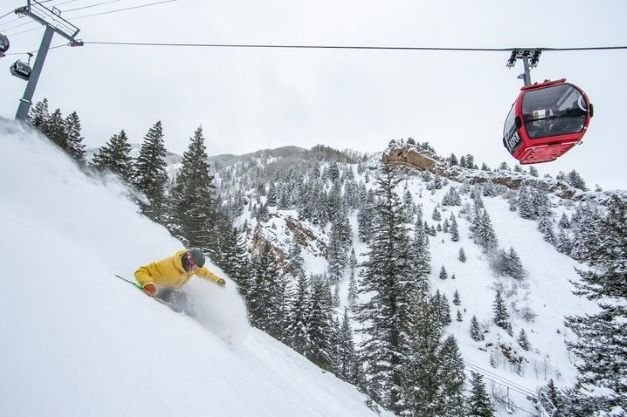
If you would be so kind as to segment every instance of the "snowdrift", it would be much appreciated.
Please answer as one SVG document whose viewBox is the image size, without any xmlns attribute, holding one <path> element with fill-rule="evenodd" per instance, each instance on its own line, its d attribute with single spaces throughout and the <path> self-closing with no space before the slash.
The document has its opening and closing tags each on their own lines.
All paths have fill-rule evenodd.
<svg viewBox="0 0 627 417">
<path fill-rule="evenodd" d="M 221 416 L 300 417 L 315 416 L 366 416 L 375 414 L 364 405 L 365 398 L 353 387 L 324 372 L 293 351 L 246 324 L 244 307 L 230 279 L 225 289 L 195 279 L 188 290 L 202 308 L 199 321 L 171 311 L 115 277 L 115 273 L 130 277 L 137 265 L 169 255 L 182 246 L 162 228 L 136 213 L 138 208 L 127 198 L 128 190 L 113 178 L 90 178 L 48 140 L 14 122 L 0 119 L 0 250 L 3 266 L 2 276 L 3 300 L 0 305 L 0 416 Z M 231 345 L 222 339 L 230 337 Z"/>
</svg>

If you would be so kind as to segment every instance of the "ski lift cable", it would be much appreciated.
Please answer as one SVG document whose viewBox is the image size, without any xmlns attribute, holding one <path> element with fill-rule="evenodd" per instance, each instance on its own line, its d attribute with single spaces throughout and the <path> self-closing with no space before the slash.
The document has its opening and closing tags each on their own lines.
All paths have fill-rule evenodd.
<svg viewBox="0 0 627 417">
<path fill-rule="evenodd" d="M 146 46 L 169 47 L 201 47 L 224 48 L 259 48 L 282 49 L 325 49 L 358 50 L 381 50 L 404 51 L 424 51 L 447 52 L 510 52 L 515 49 L 525 49 L 523 48 L 492 48 L 470 47 L 423 47 L 401 46 L 383 46 L 351 45 L 326 45 L 282 44 L 238 44 L 216 43 L 177 43 L 155 42 L 134 42 L 112 41 L 85 41 L 85 44 L 120 46 Z M 627 50 L 627 46 L 596 46 L 592 47 L 559 47 L 533 48 L 553 52 L 576 51 Z M 168 2 L 177 0 L 167 0 Z"/>
<path fill-rule="evenodd" d="M 528 395 L 526 394 L 508 386 L 508 385 L 501 382 L 495 380 L 485 375 L 484 376 L 485 379 L 494 383 L 501 386 L 508 387 L 513 391 L 526 396 Z M 532 412 L 521 407 L 516 405 L 517 404 L 512 403 L 511 406 L 518 409 L 531 415 L 536 416 L 536 413 Z M 470 384 L 467 380 L 465 383 L 469 385 Z M 538 396 L 534 396 L 535 399 Z M 468 370 L 465 372 L 469 372 Z"/>
<path fill-rule="evenodd" d="M 30 50 L 32 51 L 16 52 L 7 53 L 4 55 L 8 56 L 15 55 L 23 55 L 34 54 L 38 51 L 36 50 Z M 52 50 L 67 46 L 69 46 L 68 42 L 54 46 L 50 47 L 49 50 Z"/>
<path fill-rule="evenodd" d="M 154 6 L 178 1 L 180 0 L 163 0 L 155 2 L 134 6 L 102 12 L 91 14 L 79 16 L 67 17 L 69 19 L 75 19 L 73 20 L 103 15 L 120 12 Z"/>
<path fill-rule="evenodd" d="M 533 396 L 537 396 L 535 392 L 530 389 L 497 374 L 471 363 L 464 361 L 464 364 L 469 367 L 475 369 L 485 375 L 488 376 L 499 379 L 505 383 L 509 386 L 513 388 L 524 391 L 528 394 Z"/>
<path fill-rule="evenodd" d="M 501 381 L 508 386 L 519 391 L 523 391 L 527 395 L 534 396 L 534 397 L 538 395 L 530 389 L 499 375 L 493 373 L 487 370 L 472 364 L 465 362 L 465 365 L 481 373 L 486 376 L 488 376 Z"/>
<path fill-rule="evenodd" d="M 67 17 L 67 19 L 78 19 L 107 14 L 126 11 L 141 8 L 158 5 L 165 3 L 174 2 L 179 0 L 163 0 L 161 1 L 134 6 L 97 13 L 80 16 L 72 17 Z M 15 29 L 23 26 L 36 24 L 37 22 L 30 21 L 24 23 L 3 29 L 5 31 Z M 11 33 L 6 34 L 8 35 L 15 36 L 32 31 L 37 30 L 38 27 L 32 29 Z M 69 1 L 57 4 L 65 4 L 79 0 L 69 0 Z M 113 2 L 113 0 L 109 0 L 108 2 L 101 2 L 102 5 L 109 2 Z M 122 1 L 120 0 L 114 0 L 117 1 Z"/>
<path fill-rule="evenodd" d="M 106 1 L 93 4 L 85 6 L 78 7 L 70 9 L 62 10 L 63 13 L 69 12 L 91 8 L 100 6 L 112 3 L 123 1 L 124 0 L 108 0 L 110 1 Z"/>
</svg>

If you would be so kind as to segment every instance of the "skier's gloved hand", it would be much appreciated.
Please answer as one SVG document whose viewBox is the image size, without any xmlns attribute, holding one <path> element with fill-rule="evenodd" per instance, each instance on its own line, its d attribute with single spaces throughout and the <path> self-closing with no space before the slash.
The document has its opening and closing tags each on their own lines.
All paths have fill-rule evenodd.
<svg viewBox="0 0 627 417">
<path fill-rule="evenodd" d="M 222 278 L 218 278 L 218 280 L 216 282 L 219 286 L 224 287 L 226 283 L 224 279 Z"/>
<path fill-rule="evenodd" d="M 150 283 L 148 283 L 143 286 L 143 291 L 148 295 L 151 297 L 154 297 L 157 291 L 157 290 L 154 284 Z"/>
</svg>

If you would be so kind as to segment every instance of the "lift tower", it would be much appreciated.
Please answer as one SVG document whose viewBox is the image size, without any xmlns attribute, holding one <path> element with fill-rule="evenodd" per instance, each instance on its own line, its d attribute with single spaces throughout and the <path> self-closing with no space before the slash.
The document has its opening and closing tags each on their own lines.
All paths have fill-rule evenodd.
<svg viewBox="0 0 627 417">
<path fill-rule="evenodd" d="M 76 39 L 79 29 L 75 26 L 61 17 L 61 11 L 55 8 L 49 9 L 36 0 L 27 0 L 27 5 L 16 9 L 15 13 L 22 16 L 27 16 L 46 27 L 36 58 L 31 75 L 29 79 L 22 98 L 20 101 L 16 115 L 16 120 L 26 121 L 32 101 L 31 101 L 49 49 L 54 33 L 56 33 L 65 38 L 69 41 L 70 46 L 83 46 L 82 41 Z"/>
</svg>

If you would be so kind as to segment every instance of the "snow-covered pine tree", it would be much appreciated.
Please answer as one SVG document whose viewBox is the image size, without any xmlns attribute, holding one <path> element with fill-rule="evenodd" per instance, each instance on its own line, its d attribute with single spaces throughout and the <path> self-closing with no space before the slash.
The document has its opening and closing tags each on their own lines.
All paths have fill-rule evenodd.
<svg viewBox="0 0 627 417">
<path fill-rule="evenodd" d="M 143 213 L 154 221 L 163 222 L 166 209 L 165 198 L 166 186 L 168 179 L 166 170 L 167 164 L 165 159 L 166 155 L 162 125 L 159 120 L 154 126 L 149 129 L 143 140 L 138 157 L 135 164 L 134 183 L 137 189 L 145 195 L 149 202 L 140 201 L 139 204 Z"/>
<path fill-rule="evenodd" d="M 279 268 L 277 264 L 276 257 L 269 244 L 263 243 L 258 253 L 253 254 L 252 271 L 254 277 L 251 288 L 248 305 L 251 322 L 254 326 L 266 332 L 280 341 L 283 335 L 283 331 L 287 326 L 287 315 L 284 309 L 287 301 L 286 292 L 286 287 Z"/>
<path fill-rule="evenodd" d="M 297 284 L 291 297 L 291 305 L 288 326 L 286 330 L 284 339 L 288 345 L 301 354 L 307 357 L 311 356 L 310 348 L 311 344 L 309 337 L 309 330 L 311 315 L 311 292 L 309 279 L 304 273 L 298 276 Z"/>
<path fill-rule="evenodd" d="M 573 187 L 583 191 L 587 191 L 587 188 L 585 182 L 578 172 L 575 170 L 571 170 L 573 171 L 569 172 L 566 178 L 566 181 Z"/>
<path fill-rule="evenodd" d="M 484 340 L 483 332 L 481 330 L 477 319 L 475 315 L 474 314 L 471 320 L 471 326 L 470 330 L 471 338 L 475 341 L 480 341 Z"/>
<path fill-rule="evenodd" d="M 200 247 L 208 251 L 213 259 L 219 259 L 219 242 L 216 242 L 216 236 L 220 236 L 220 231 L 216 230 L 215 226 L 217 222 L 217 213 L 214 193 L 213 176 L 210 172 L 202 128 L 198 127 L 190 141 L 190 145 L 183 155 L 181 168 L 176 178 L 172 189 L 170 201 L 171 206 L 170 217 L 171 229 L 175 236 L 183 238 L 189 246 Z"/>
<path fill-rule="evenodd" d="M 562 414 L 564 402 L 562 395 L 558 388 L 556 387 L 552 377 L 547 385 L 547 392 L 549 400 L 554 406 L 558 413 Z"/>
<path fill-rule="evenodd" d="M 451 215 L 451 239 L 454 243 L 455 242 L 459 241 L 460 236 L 459 235 L 458 225 L 455 217 L 452 213 Z"/>
<path fill-rule="evenodd" d="M 439 222 L 442 219 L 440 211 L 436 208 L 434 208 L 432 215 L 432 219 Z"/>
<path fill-rule="evenodd" d="M 416 321 L 412 319 L 416 305 L 416 288 L 418 281 L 409 237 L 404 220 L 403 205 L 395 190 L 400 180 L 390 167 L 383 165 L 377 178 L 377 200 L 372 221 L 373 236 L 369 246 L 368 258 L 363 264 L 363 276 L 361 283 L 360 292 L 371 296 L 365 303 L 359 306 L 357 319 L 364 326 L 360 330 L 364 337 L 359 351 L 367 384 L 364 388 L 372 399 L 395 412 L 400 412 L 408 406 L 403 399 L 403 363 L 409 355 L 408 350 L 415 333 L 411 327 Z"/>
<path fill-rule="evenodd" d="M 354 269 L 351 269 L 349 280 L 349 283 L 347 299 L 349 308 L 353 311 L 356 305 L 358 293 L 357 283 L 356 282 Z"/>
<path fill-rule="evenodd" d="M 50 140 L 54 143 L 61 149 L 67 152 L 68 147 L 68 143 L 65 125 L 65 121 L 62 114 L 60 109 L 58 107 L 50 116 L 48 119 L 46 129 L 46 134 Z"/>
<path fill-rule="evenodd" d="M 310 343 L 310 353 L 308 357 L 311 360 L 321 368 L 327 370 L 332 370 L 333 351 L 336 347 L 332 345 L 332 340 L 337 337 L 333 324 L 332 303 L 329 282 L 325 277 L 314 277 L 312 280 L 311 305 L 311 312 L 308 330 L 308 336 Z"/>
<path fill-rule="evenodd" d="M 92 162 L 93 166 L 100 171 L 109 171 L 119 176 L 121 179 L 130 184 L 133 177 L 133 160 L 131 156 L 131 146 L 128 142 L 128 139 L 124 130 L 121 130 L 119 134 L 113 135 L 108 142 L 95 153 Z"/>
<path fill-rule="evenodd" d="M 495 324 L 505 330 L 509 333 L 512 331 L 511 324 L 509 320 L 509 314 L 506 306 L 502 296 L 501 290 L 497 289 L 495 297 L 493 304 L 493 308 L 494 316 L 493 320 Z"/>
<path fill-rule="evenodd" d="M 303 268 L 304 261 L 302 257 L 302 251 L 299 243 L 296 234 L 292 235 L 292 236 L 288 254 L 288 259 L 287 268 L 291 272 L 293 276 L 298 277 L 306 273 Z"/>
<path fill-rule="evenodd" d="M 231 221 L 225 223 L 226 230 L 222 234 L 220 239 L 221 243 L 220 248 L 221 255 L 220 257 L 221 261 L 219 266 L 237 283 L 240 294 L 246 299 L 250 290 L 251 283 L 250 272 L 250 263 L 246 246 L 245 234 L 240 232 L 236 227 L 231 227 Z"/>
<path fill-rule="evenodd" d="M 498 247 L 498 243 L 495 232 L 492 226 L 491 220 L 486 210 L 484 209 L 477 214 L 473 223 L 474 227 L 474 231 L 475 242 L 485 250 L 489 254 L 493 252 Z"/>
<path fill-rule="evenodd" d="M 494 417 L 494 409 L 487 393 L 486 388 L 481 375 L 473 371 L 471 373 L 471 390 L 469 398 L 467 400 L 467 417 Z"/>
<path fill-rule="evenodd" d="M 345 308 L 338 338 L 338 367 L 336 371 L 337 376 L 350 383 L 356 382 L 356 369 L 357 365 L 353 335 L 350 323 L 350 320 L 347 307 Z"/>
<path fill-rule="evenodd" d="M 86 159 L 85 161 L 86 153 L 85 146 L 83 142 L 84 139 L 81 135 L 81 125 L 79 117 L 76 112 L 72 112 L 65 119 L 64 123 L 67 147 L 66 152 L 81 165 L 85 165 Z"/>
<path fill-rule="evenodd" d="M 460 247 L 458 256 L 458 260 L 460 260 L 460 262 L 465 263 L 466 259 L 467 259 L 463 247 Z"/>
<path fill-rule="evenodd" d="M 417 416 L 434 416 L 438 407 L 441 383 L 438 376 L 439 361 L 438 354 L 442 332 L 438 308 L 430 301 L 428 280 L 424 279 L 419 285 L 418 296 L 416 303 L 416 315 L 413 328 L 414 338 L 404 371 L 405 379 L 404 387 L 407 406 L 407 411 L 402 415 Z"/>
<path fill-rule="evenodd" d="M 557 245 L 557 239 L 553 230 L 552 223 L 552 219 L 548 216 L 542 216 L 538 223 L 538 230 L 543 234 L 544 240 L 553 245 Z"/>
<path fill-rule="evenodd" d="M 442 267 L 439 274 L 439 278 L 443 280 L 447 279 L 448 278 L 448 274 L 444 266 L 442 266 Z"/>
<path fill-rule="evenodd" d="M 577 340 L 567 342 L 568 347 L 579 359 L 576 365 L 579 371 L 579 382 L 574 391 L 573 414 L 578 415 L 584 410 L 599 415 L 612 415 L 611 410 L 627 410 L 627 337 L 627 272 L 627 216 L 625 199 L 618 195 L 612 195 L 607 205 L 607 213 L 593 221 L 598 227 L 594 236 L 587 238 L 596 242 L 595 246 L 582 253 L 582 260 L 589 264 L 591 270 L 576 270 L 581 278 L 581 282 L 575 282 L 576 294 L 584 296 L 592 300 L 598 300 L 599 313 L 567 317 L 566 325 L 578 336 Z"/>
<path fill-rule="evenodd" d="M 413 256 L 413 260 L 416 270 L 415 272 L 419 278 L 426 278 L 431 271 L 431 256 L 429 250 L 429 241 L 423 225 L 419 219 L 414 228 L 414 239 L 412 243 Z"/>
<path fill-rule="evenodd" d="M 446 338 L 438 352 L 439 366 L 437 372 L 437 376 L 439 387 L 435 416 L 438 417 L 465 417 L 465 404 L 463 391 L 465 378 L 464 371 L 464 363 L 455 339 L 452 335 Z"/>
<path fill-rule="evenodd" d="M 517 341 L 519 345 L 523 350 L 527 351 L 529 350 L 531 346 L 526 333 L 524 329 L 521 329 L 521 330 L 518 336 Z"/>
<path fill-rule="evenodd" d="M 534 177 L 538 177 L 539 175 L 539 173 L 536 167 L 532 165 L 529 166 L 529 171 L 530 175 Z"/>
<path fill-rule="evenodd" d="M 38 102 L 30 109 L 27 121 L 35 128 L 45 135 L 47 135 L 48 122 L 50 117 L 48 107 L 48 101 L 46 97 L 42 101 Z"/>
<path fill-rule="evenodd" d="M 524 279 L 527 274 L 517 253 L 513 247 L 511 247 L 507 258 L 505 273 L 513 278 L 520 280 Z"/>
<path fill-rule="evenodd" d="M 455 290 L 453 298 L 453 303 L 454 305 L 458 306 L 462 303 L 461 302 L 458 290 Z"/>
</svg>

